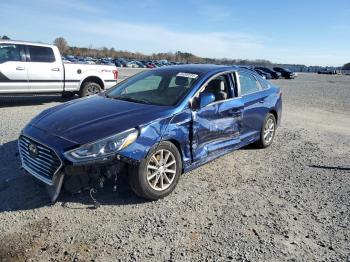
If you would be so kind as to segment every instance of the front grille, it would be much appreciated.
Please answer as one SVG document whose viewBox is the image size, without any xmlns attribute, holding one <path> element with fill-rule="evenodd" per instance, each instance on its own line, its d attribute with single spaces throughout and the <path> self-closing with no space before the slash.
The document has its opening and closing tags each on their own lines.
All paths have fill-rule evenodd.
<svg viewBox="0 0 350 262">
<path fill-rule="evenodd" d="M 53 176 L 57 173 L 61 166 L 62 162 L 54 151 L 50 148 L 30 138 L 23 136 L 21 136 L 18 143 L 19 147 L 19 151 L 21 158 L 23 168 L 29 172 L 32 175 L 46 183 L 52 186 L 53 182 Z"/>
</svg>

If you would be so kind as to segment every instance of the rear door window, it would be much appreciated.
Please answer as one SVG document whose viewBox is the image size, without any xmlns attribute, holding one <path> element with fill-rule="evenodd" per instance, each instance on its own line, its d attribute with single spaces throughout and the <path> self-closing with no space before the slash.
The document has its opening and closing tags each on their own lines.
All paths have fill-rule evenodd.
<svg viewBox="0 0 350 262">
<path fill-rule="evenodd" d="M 240 89 L 241 95 L 241 96 L 260 91 L 260 88 L 259 84 L 253 75 L 250 74 L 245 72 L 239 72 Z"/>
<path fill-rule="evenodd" d="M 261 78 L 257 78 L 259 82 L 261 87 L 263 88 L 261 89 L 265 89 L 269 88 L 270 85 L 269 84 L 267 81 Z"/>
<path fill-rule="evenodd" d="M 28 46 L 28 49 L 30 57 L 31 62 L 55 62 L 55 57 L 52 48 L 39 46 Z"/>
<path fill-rule="evenodd" d="M 12 44 L 0 44 L 0 63 L 2 63 L 12 61 L 22 61 L 21 49 L 20 45 Z"/>
</svg>

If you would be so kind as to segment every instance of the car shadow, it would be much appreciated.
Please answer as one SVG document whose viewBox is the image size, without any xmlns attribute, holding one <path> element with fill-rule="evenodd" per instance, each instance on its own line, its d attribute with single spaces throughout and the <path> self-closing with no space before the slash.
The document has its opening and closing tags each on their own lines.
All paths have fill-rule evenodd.
<svg viewBox="0 0 350 262">
<path fill-rule="evenodd" d="M 36 96 L 0 96 L 0 108 L 3 107 L 10 107 L 25 106 L 42 105 L 55 102 L 58 103 L 63 103 L 78 98 L 78 96 L 76 96 L 69 98 L 63 98 L 62 96 L 58 95 L 38 95 Z"/>
<path fill-rule="evenodd" d="M 333 170 L 344 171 L 350 171 L 350 167 L 344 167 L 336 166 L 332 166 L 316 165 L 309 165 L 309 167 L 321 169 Z"/>
<path fill-rule="evenodd" d="M 253 143 L 254 144 L 249 144 L 239 149 L 240 150 L 258 150 L 262 148 L 260 148 Z"/>
<path fill-rule="evenodd" d="M 20 159 L 17 148 L 17 140 L 0 145 L 0 212 L 25 210 L 29 210 L 51 205 L 46 186 L 20 168 Z M 92 195 L 100 205 L 128 205 L 146 202 L 134 194 L 129 186 L 125 174 L 118 180 L 117 191 L 113 193 L 113 185 L 110 183 L 106 183 L 105 188 L 101 189 L 97 188 L 97 193 Z M 62 190 L 57 202 L 62 204 L 62 206 L 69 208 L 77 208 L 75 204 L 82 204 L 82 208 L 94 208 L 94 203 L 88 192 L 83 192 L 79 194 L 71 194 Z"/>
</svg>

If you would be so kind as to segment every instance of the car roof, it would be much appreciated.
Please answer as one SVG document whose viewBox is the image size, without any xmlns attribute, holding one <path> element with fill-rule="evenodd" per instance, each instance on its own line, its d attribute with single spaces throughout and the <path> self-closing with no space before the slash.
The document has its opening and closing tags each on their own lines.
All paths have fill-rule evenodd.
<svg viewBox="0 0 350 262">
<path fill-rule="evenodd" d="M 43 43 L 32 42 L 28 41 L 12 40 L 2 40 L 1 38 L 0 43 L 14 44 L 23 45 L 31 45 L 40 46 L 49 47 L 53 47 L 54 45 L 47 44 Z"/>
<path fill-rule="evenodd" d="M 166 71 L 170 71 L 168 72 L 174 71 L 181 72 L 181 71 L 190 73 L 201 74 L 199 75 L 205 74 L 211 71 L 218 71 L 233 70 L 237 70 L 241 68 L 234 66 L 219 65 L 209 64 L 184 64 L 182 65 L 174 65 L 158 68 L 152 70 Z"/>
</svg>

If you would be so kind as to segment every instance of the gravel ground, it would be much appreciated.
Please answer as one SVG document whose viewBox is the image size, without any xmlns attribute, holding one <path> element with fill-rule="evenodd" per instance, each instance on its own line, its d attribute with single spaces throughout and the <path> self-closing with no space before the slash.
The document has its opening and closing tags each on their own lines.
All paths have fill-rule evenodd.
<svg viewBox="0 0 350 262">
<path fill-rule="evenodd" d="M 350 76 L 330 76 L 301 74 L 296 80 L 279 80 L 274 82 L 282 87 L 284 103 L 283 121 L 272 146 L 263 150 L 247 148 L 226 155 L 183 176 L 175 192 L 165 199 L 153 202 L 146 202 L 134 196 L 125 181 L 121 180 L 119 190 L 113 193 L 110 187 L 96 195 L 102 207 L 93 210 L 90 199 L 86 194 L 78 195 L 62 194 L 57 203 L 50 205 L 45 190 L 30 177 L 23 174 L 19 167 L 19 159 L 16 155 L 16 140 L 21 129 L 31 118 L 44 109 L 65 101 L 57 97 L 40 97 L 21 99 L 1 99 L 0 104 L 0 164 L 0 261 L 108 261 L 112 260 L 133 261 L 230 261 L 350 261 Z"/>
</svg>

